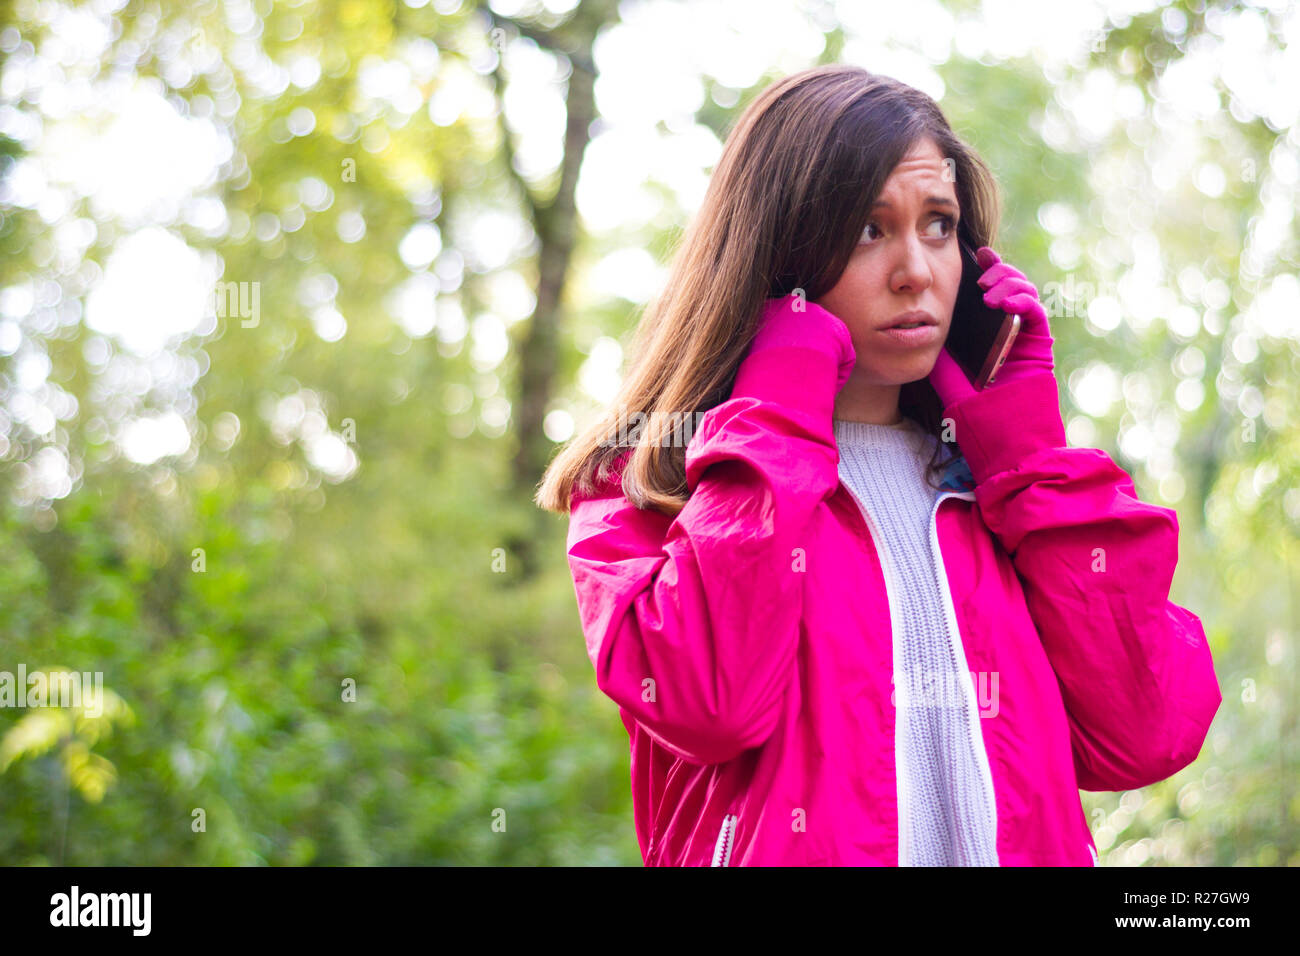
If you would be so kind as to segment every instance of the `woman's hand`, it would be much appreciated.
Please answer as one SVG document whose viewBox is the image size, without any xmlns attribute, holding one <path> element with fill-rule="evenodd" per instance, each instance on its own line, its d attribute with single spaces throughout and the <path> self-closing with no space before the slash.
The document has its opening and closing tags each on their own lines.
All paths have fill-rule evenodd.
<svg viewBox="0 0 1300 956">
<path fill-rule="evenodd" d="M 1054 368 L 1052 348 L 1054 340 L 1051 334 L 1046 312 L 1038 297 L 1037 289 L 1019 270 L 1001 260 L 997 253 L 989 247 L 981 247 L 976 254 L 976 261 L 984 271 L 978 281 L 985 292 L 983 298 L 986 305 L 1021 317 L 1021 326 L 1006 360 L 989 388 L 1045 371 L 1052 372 Z M 941 351 L 929 377 L 945 408 L 977 392 L 945 346 Z"/>
<path fill-rule="evenodd" d="M 846 383 L 856 364 L 856 354 L 848 327 L 843 320 L 821 306 L 790 293 L 783 297 L 765 300 L 759 329 L 747 353 L 752 355 L 770 348 L 819 348 L 831 350 L 837 356 L 837 372 L 836 393 Z"/>
</svg>

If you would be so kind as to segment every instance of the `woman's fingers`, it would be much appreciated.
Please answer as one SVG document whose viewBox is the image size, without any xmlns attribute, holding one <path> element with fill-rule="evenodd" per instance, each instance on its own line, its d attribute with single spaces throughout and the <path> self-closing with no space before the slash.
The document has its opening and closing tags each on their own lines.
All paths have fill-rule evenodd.
<svg viewBox="0 0 1300 956">
<path fill-rule="evenodd" d="M 981 287 L 987 289 L 1008 277 L 1014 277 L 1027 280 L 1026 276 L 1013 266 L 1004 262 L 999 262 L 988 269 L 977 280 Z"/>
<path fill-rule="evenodd" d="M 984 270 L 977 282 L 984 291 L 983 300 L 989 306 L 1020 317 L 1020 330 L 1007 363 L 1008 371 L 1014 366 L 1053 368 L 1051 352 L 1053 341 L 1045 308 L 1039 298 L 1037 289 L 1020 270 L 1005 262 L 991 247 L 981 247 L 976 252 L 976 263 Z M 946 363 L 937 363 L 930 376 L 938 391 L 941 383 L 954 390 L 960 390 L 960 382 L 946 377 L 951 372 Z"/>
<path fill-rule="evenodd" d="M 1028 280 L 1013 276 L 1008 276 L 987 290 L 983 297 L 985 303 L 994 308 L 999 308 L 1006 299 L 1013 295 L 1024 294 L 1037 298 L 1037 290 Z"/>
<path fill-rule="evenodd" d="M 1005 298 L 999 307 L 1006 313 L 1020 315 L 1022 332 L 1050 338 L 1050 331 L 1045 309 L 1037 297 L 1022 292 Z"/>
</svg>

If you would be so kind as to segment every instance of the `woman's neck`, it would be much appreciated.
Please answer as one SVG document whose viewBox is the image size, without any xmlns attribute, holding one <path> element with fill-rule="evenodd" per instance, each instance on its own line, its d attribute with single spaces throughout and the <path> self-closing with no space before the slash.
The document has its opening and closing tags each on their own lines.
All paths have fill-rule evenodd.
<svg viewBox="0 0 1300 956">
<path fill-rule="evenodd" d="M 851 378 L 838 393 L 834 407 L 833 417 L 838 420 L 883 425 L 897 425 L 904 420 L 899 408 L 900 385 L 881 386 L 857 383 Z"/>
</svg>

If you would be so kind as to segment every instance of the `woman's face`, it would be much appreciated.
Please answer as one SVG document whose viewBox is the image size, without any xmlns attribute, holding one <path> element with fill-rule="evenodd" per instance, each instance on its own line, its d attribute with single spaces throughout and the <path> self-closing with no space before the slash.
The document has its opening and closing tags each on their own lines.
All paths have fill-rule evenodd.
<svg viewBox="0 0 1300 956">
<path fill-rule="evenodd" d="M 866 386 L 896 386 L 926 377 L 932 368 L 947 336 L 962 270 L 956 227 L 960 212 L 951 171 L 945 179 L 945 159 L 932 139 L 921 139 L 891 172 L 855 250 L 835 286 L 815 302 L 843 320 L 849 328 L 857 359 L 853 375 L 844 387 L 847 392 Z M 883 331 L 909 311 L 926 311 L 935 325 L 908 334 Z"/>
</svg>

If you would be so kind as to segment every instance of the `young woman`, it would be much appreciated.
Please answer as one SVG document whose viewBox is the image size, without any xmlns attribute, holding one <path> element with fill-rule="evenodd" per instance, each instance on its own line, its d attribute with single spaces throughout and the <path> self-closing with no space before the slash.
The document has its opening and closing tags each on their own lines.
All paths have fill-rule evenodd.
<svg viewBox="0 0 1300 956">
<path fill-rule="evenodd" d="M 989 249 L 997 221 L 996 187 L 984 163 L 954 135 L 936 103 L 916 89 L 855 67 L 835 66 L 803 71 L 772 84 L 744 112 L 728 139 L 701 208 L 675 259 L 667 288 L 647 310 L 616 411 L 567 446 L 551 464 L 536 502 L 569 517 L 568 558 L 597 687 L 617 703 L 629 736 L 636 831 L 646 865 L 1095 865 L 1097 856 L 1077 791 L 1135 789 L 1168 777 L 1195 760 L 1222 698 L 1198 616 L 1168 600 L 1179 538 L 1175 511 L 1139 501 L 1130 478 L 1101 450 L 1068 447 L 1061 419 L 1047 318 L 1033 284 Z M 986 303 L 1021 316 L 1022 330 L 994 383 L 977 391 L 944 348 L 961 274 L 959 234 L 978 250 Z M 680 425 L 702 415 L 686 442 Z M 640 415 L 628 439 L 627 409 Z"/>
</svg>

